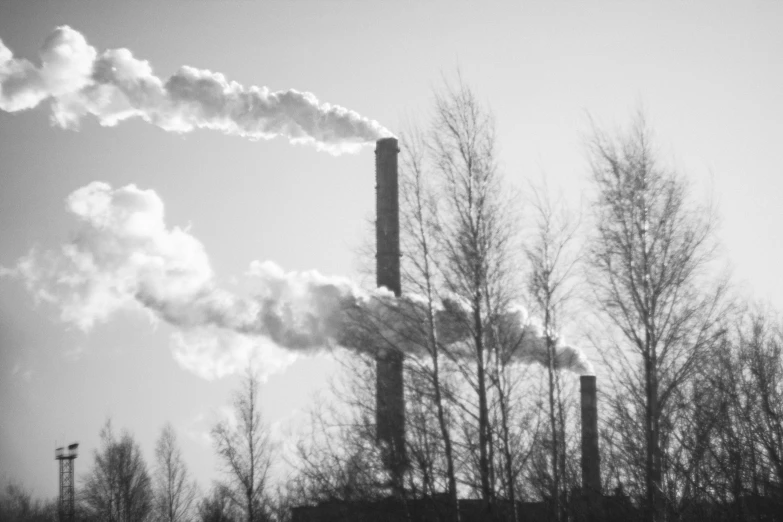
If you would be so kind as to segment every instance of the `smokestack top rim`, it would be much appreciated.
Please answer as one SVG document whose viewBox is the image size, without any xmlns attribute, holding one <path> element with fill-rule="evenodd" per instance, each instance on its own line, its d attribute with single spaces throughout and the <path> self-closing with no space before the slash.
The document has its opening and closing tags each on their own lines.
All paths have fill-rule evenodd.
<svg viewBox="0 0 783 522">
<path fill-rule="evenodd" d="M 399 152 L 398 141 L 397 137 L 384 137 L 376 140 L 376 152 L 383 150 L 389 151 L 393 149 L 395 152 Z"/>
<path fill-rule="evenodd" d="M 584 390 L 596 390 L 596 375 L 580 375 L 580 387 Z"/>
</svg>

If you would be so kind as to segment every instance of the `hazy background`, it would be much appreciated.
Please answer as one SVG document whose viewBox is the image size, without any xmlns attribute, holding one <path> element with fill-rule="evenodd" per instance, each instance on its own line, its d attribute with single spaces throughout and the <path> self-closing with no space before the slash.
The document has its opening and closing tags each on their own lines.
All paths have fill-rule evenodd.
<svg viewBox="0 0 783 522">
<path fill-rule="evenodd" d="M 772 2 L 588 2 L 578 5 L 562 2 L 504 3 L 295 1 L 82 2 L 0 2 L 0 40 L 18 56 L 37 62 L 37 50 L 56 25 L 69 24 L 98 49 L 127 47 L 165 79 L 183 65 L 217 71 L 242 84 L 311 91 L 322 101 L 346 106 L 396 131 L 406 118 L 429 110 L 433 88 L 459 67 L 465 80 L 495 110 L 503 171 L 518 187 L 545 174 L 550 188 L 561 188 L 574 205 L 589 187 L 584 138 L 590 129 L 588 114 L 605 129 L 626 124 L 635 108 L 644 106 L 662 158 L 689 176 L 699 197 L 714 197 L 721 215 L 720 239 L 741 291 L 783 307 L 783 280 L 780 276 L 783 175 L 779 153 L 783 137 L 783 32 L 783 4 Z M 120 187 L 130 183 L 156 191 L 165 204 L 167 225 L 187 227 L 205 246 L 218 280 L 228 288 L 238 285 L 251 260 L 273 260 L 286 270 L 317 270 L 323 274 L 356 275 L 357 253 L 374 210 L 373 148 L 337 157 L 280 139 L 254 142 L 205 130 L 179 136 L 134 119 L 106 129 L 87 117 L 78 132 L 51 127 L 46 107 L 12 114 L 0 111 L 0 265 L 11 266 L 33 247 L 53 250 L 72 236 L 77 221 L 65 211 L 65 197 L 96 179 Z M 86 334 L 61 322 L 56 309 L 36 304 L 19 281 L 0 277 L 0 478 L 17 478 L 41 497 L 58 493 L 54 445 L 79 441 L 82 456 L 76 461 L 77 474 L 88 468 L 105 418 L 134 432 L 151 466 L 155 438 L 167 419 L 178 430 L 186 461 L 204 489 L 218 474 L 207 434 L 238 382 L 234 376 L 208 381 L 181 368 L 171 356 L 169 336 L 174 328 L 139 313 L 123 313 Z M 292 420 L 296 423 L 335 366 L 327 356 L 299 360 L 282 373 L 270 376 L 262 391 L 263 412 L 281 437 Z"/>
</svg>

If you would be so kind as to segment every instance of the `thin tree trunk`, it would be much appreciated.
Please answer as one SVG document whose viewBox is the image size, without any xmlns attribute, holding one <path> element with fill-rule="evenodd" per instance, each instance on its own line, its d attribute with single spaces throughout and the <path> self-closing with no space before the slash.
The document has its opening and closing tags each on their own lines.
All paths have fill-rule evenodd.
<svg viewBox="0 0 783 522">
<path fill-rule="evenodd" d="M 433 381 L 437 413 L 439 425 L 444 444 L 444 450 L 447 468 L 448 493 L 449 501 L 449 514 L 450 520 L 459 521 L 459 512 L 455 472 L 454 468 L 452 443 L 449 429 L 445 418 L 445 414 L 440 386 L 438 358 L 437 353 L 433 357 Z"/>
<path fill-rule="evenodd" d="M 566 424 L 565 417 L 565 410 L 562 397 L 561 383 L 559 375 L 555 373 L 555 381 L 557 396 L 558 415 L 559 425 L 558 425 L 560 436 L 559 461 L 562 493 L 560 497 L 561 501 L 561 509 L 559 517 L 562 519 L 564 515 L 563 501 L 567 502 L 567 490 L 566 457 L 566 451 L 565 428 Z"/>
<path fill-rule="evenodd" d="M 661 475 L 661 454 L 659 436 L 658 396 L 657 376 L 654 369 L 655 365 L 654 355 L 649 355 L 645 360 L 646 386 L 646 461 L 645 465 L 646 499 L 645 519 L 649 522 L 658 522 L 662 520 Z"/>
<path fill-rule="evenodd" d="M 553 479 L 551 492 L 553 505 L 553 510 L 554 520 L 559 521 L 561 514 L 560 484 L 559 455 L 559 428 L 557 420 L 555 391 L 554 349 L 551 337 L 549 334 L 549 312 L 545 313 L 545 327 L 547 348 L 549 391 L 549 409 L 551 433 L 551 464 L 553 475 Z"/>
<path fill-rule="evenodd" d="M 429 260 L 430 253 L 426 234 L 424 228 L 423 209 L 418 189 L 416 193 L 417 213 L 417 218 L 423 251 L 424 273 L 427 295 L 430 345 L 432 352 L 434 397 L 436 405 L 439 426 L 443 440 L 447 469 L 447 474 L 449 505 L 449 519 L 458 522 L 460 519 L 451 435 L 446 419 L 441 388 L 439 358 L 439 349 L 434 316 L 432 278 Z"/>
<path fill-rule="evenodd" d="M 484 358 L 483 325 L 481 318 L 480 294 L 474 303 L 473 309 L 474 317 L 475 336 L 477 363 L 478 396 L 479 402 L 479 467 L 482 495 L 482 499 L 487 508 L 491 507 L 492 493 L 489 472 L 489 459 L 488 455 L 489 435 L 488 430 L 489 426 L 485 363 Z"/>
<path fill-rule="evenodd" d="M 508 405 L 503 391 L 501 391 L 499 396 L 501 411 L 501 422 L 505 467 L 508 499 L 512 506 L 514 521 L 518 520 L 518 517 L 515 494 L 515 483 L 513 471 L 513 455 L 511 450 L 509 438 Z"/>
</svg>

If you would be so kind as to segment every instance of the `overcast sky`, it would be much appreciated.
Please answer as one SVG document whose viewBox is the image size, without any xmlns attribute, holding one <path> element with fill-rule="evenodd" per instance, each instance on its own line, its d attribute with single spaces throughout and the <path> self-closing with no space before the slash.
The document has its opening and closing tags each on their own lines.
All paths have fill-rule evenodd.
<svg viewBox="0 0 783 522">
<path fill-rule="evenodd" d="M 188 463 L 203 487 L 219 476 L 207 434 L 239 382 L 232 372 L 253 352 L 269 374 L 261 394 L 265 417 L 281 433 L 304 412 L 335 366 L 328 356 L 300 357 L 292 363 L 268 341 L 173 326 L 106 283 L 107 279 L 82 282 L 79 295 L 45 294 L 66 244 L 80 241 L 95 246 L 120 229 L 150 232 L 150 247 L 180 272 L 174 294 L 189 284 L 205 284 L 238 295 L 252 291 L 251 262 L 272 261 L 284 271 L 308 271 L 359 279 L 357 249 L 364 242 L 374 209 L 374 147 L 355 144 L 387 129 L 396 133 L 407 116 L 424 114 L 431 105 L 433 88 L 459 67 L 465 80 L 495 112 L 504 175 L 518 187 L 545 174 L 549 186 L 562 189 L 573 204 L 590 188 L 583 136 L 590 131 L 588 115 L 606 129 L 625 125 L 638 106 L 644 106 L 662 160 L 689 176 L 698 199 L 713 197 L 720 213 L 722 253 L 741 292 L 783 307 L 783 280 L 780 276 L 783 175 L 779 150 L 783 139 L 783 4 L 775 2 L 491 2 L 464 2 L 230 1 L 104 2 L 0 2 L 0 80 L 14 63 L 16 81 L 5 83 L 0 114 L 0 291 L 0 478 L 16 478 L 43 497 L 58 492 L 54 445 L 80 441 L 77 474 L 88 467 L 106 417 L 135 434 L 151 464 L 155 437 L 166 420 L 176 428 Z M 230 122 L 187 133 L 189 120 L 178 113 L 131 114 L 99 101 L 69 98 L 79 81 L 58 73 L 64 55 L 57 53 L 50 69 L 42 68 L 39 48 L 79 35 L 100 55 L 107 49 L 126 48 L 164 82 L 174 74 L 185 83 L 207 70 L 243 85 L 314 93 L 319 101 L 356 111 L 338 114 L 340 131 L 311 140 L 285 126 L 266 128 L 307 142 L 292 144 L 287 136 L 253 140 L 235 134 L 259 134 Z M 127 208 L 142 209 L 142 221 L 117 223 Z M 128 245 L 114 242 L 106 253 L 112 264 Z M 56 28 L 65 24 L 74 30 L 47 40 Z M 35 282 L 23 268 L 32 266 L 43 272 Z M 38 72 L 20 74 L 23 58 Z M 299 110 L 313 99 L 293 97 Z M 159 274 L 145 265 L 144 274 L 154 281 Z M 138 265 L 121 265 L 123 278 Z M 269 264 L 255 263 L 254 269 L 277 270 Z M 60 97 L 56 108 L 44 91 Z"/>
</svg>

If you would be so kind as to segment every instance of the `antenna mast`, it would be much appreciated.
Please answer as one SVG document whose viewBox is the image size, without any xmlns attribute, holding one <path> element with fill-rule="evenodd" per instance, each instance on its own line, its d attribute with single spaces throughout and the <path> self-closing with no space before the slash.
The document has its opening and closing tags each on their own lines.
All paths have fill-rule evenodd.
<svg viewBox="0 0 783 522">
<path fill-rule="evenodd" d="M 75 494 L 74 471 L 74 460 L 77 456 L 78 442 L 68 445 L 67 450 L 62 447 L 55 449 L 56 455 L 55 459 L 59 461 L 60 494 L 59 497 L 59 518 L 60 522 L 71 521 L 75 521 Z"/>
</svg>

